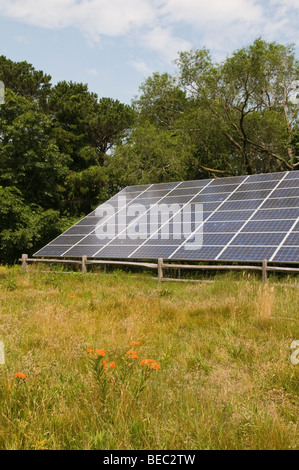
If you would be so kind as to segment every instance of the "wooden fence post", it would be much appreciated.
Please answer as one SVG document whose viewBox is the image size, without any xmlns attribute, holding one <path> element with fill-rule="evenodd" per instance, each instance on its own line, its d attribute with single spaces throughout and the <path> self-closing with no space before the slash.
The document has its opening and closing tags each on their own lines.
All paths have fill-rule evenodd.
<svg viewBox="0 0 299 470">
<path fill-rule="evenodd" d="M 27 261 L 28 257 L 28 254 L 22 254 L 22 270 L 25 271 L 27 270 L 28 265 Z"/>
<path fill-rule="evenodd" d="M 87 265 L 86 267 L 87 256 L 82 256 L 82 272 L 83 274 L 87 274 Z"/>
<path fill-rule="evenodd" d="M 267 259 L 264 259 L 262 263 L 262 278 L 264 283 L 267 283 Z"/>
<path fill-rule="evenodd" d="M 158 260 L 158 279 L 160 283 L 163 278 L 163 260 L 164 259 L 160 258 Z"/>
</svg>

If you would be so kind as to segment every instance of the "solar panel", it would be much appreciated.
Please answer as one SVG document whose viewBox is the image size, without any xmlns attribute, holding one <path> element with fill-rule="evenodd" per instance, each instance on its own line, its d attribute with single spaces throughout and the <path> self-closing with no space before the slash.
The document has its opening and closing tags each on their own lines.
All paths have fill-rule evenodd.
<svg viewBox="0 0 299 470">
<path fill-rule="evenodd" d="M 43 256 L 67 258 L 86 256 L 93 258 L 168 259 L 182 260 L 259 261 L 265 259 L 275 262 L 299 262 L 299 171 L 291 171 L 213 179 L 132 186 L 128 186 L 36 253 L 34 256 Z"/>
</svg>

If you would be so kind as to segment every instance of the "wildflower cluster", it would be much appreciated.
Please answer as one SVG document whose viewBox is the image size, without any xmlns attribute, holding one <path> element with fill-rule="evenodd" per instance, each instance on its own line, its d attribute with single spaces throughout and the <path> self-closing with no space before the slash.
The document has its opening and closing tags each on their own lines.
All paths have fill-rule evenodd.
<svg viewBox="0 0 299 470">
<path fill-rule="evenodd" d="M 92 357 L 96 358 L 99 357 L 105 357 L 106 354 L 104 350 L 102 349 L 92 350 L 94 349 L 87 349 L 87 352 L 91 358 Z"/>
<path fill-rule="evenodd" d="M 107 355 L 104 349 L 86 349 L 94 375 L 100 387 L 103 402 L 109 395 L 114 394 L 121 396 L 126 390 L 131 397 L 137 399 L 145 387 L 151 375 L 152 371 L 161 369 L 161 366 L 153 359 L 143 359 L 139 362 L 139 354 L 136 347 L 141 345 L 141 341 L 130 341 L 129 346 L 135 348 L 128 350 L 125 354 L 121 356 L 117 362 L 104 360 L 102 359 Z M 113 373 L 114 368 L 115 372 Z"/>
<path fill-rule="evenodd" d="M 128 356 L 130 357 L 128 358 L 134 359 L 138 359 L 138 356 L 137 351 L 130 350 L 125 354 Z"/>
<path fill-rule="evenodd" d="M 161 369 L 161 367 L 155 360 L 151 359 L 145 359 L 141 361 L 141 366 L 145 366 L 153 370 L 157 370 Z"/>
<path fill-rule="evenodd" d="M 26 379 L 26 375 L 24 373 L 20 372 L 19 373 L 15 373 L 14 377 L 19 379 L 24 380 Z"/>
</svg>

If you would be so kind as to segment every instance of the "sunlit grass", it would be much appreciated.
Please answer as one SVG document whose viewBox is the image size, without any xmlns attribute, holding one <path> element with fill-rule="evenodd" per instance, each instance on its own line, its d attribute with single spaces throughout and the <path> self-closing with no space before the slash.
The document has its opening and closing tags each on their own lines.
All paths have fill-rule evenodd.
<svg viewBox="0 0 299 470">
<path fill-rule="evenodd" d="M 118 272 L 113 275 L 43 274 L 31 268 L 26 274 L 18 268 L 0 268 L 0 339 L 5 345 L 6 365 L 0 365 L 0 449 L 298 449 L 299 436 L 298 421 L 299 366 L 290 362 L 292 341 L 299 339 L 299 289 L 287 285 L 294 283 L 294 279 L 284 280 L 282 285 L 270 283 L 264 286 L 258 278 L 244 279 L 240 276 L 221 275 L 211 284 L 166 283 L 159 284 L 149 276 L 132 277 Z M 115 372 L 130 341 L 140 341 L 137 360 L 154 357 L 162 367 L 151 376 L 137 401 L 126 389 L 104 403 L 96 380 L 88 362 L 87 349 L 105 349 L 108 361 L 115 361 Z M 26 374 L 26 379 L 14 377 L 19 372 Z"/>
</svg>

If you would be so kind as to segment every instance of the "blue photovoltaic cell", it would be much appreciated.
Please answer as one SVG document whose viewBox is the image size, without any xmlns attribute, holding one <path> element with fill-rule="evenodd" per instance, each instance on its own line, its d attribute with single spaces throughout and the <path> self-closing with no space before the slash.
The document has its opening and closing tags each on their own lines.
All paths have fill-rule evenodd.
<svg viewBox="0 0 299 470">
<path fill-rule="evenodd" d="M 84 236 L 90 233 L 94 230 L 94 226 L 92 224 L 91 226 L 85 225 L 84 226 L 82 225 L 76 226 L 78 225 L 74 225 L 74 226 L 67 230 L 64 234 L 65 235 L 80 235 Z"/>
<path fill-rule="evenodd" d="M 299 171 L 292 171 L 290 172 L 286 175 L 285 180 L 295 179 L 299 178 Z"/>
<path fill-rule="evenodd" d="M 197 195 L 193 200 L 193 202 L 203 203 L 212 202 L 222 202 L 227 199 L 230 195 L 231 194 L 227 192 L 225 193 L 221 193 L 203 194 Z"/>
<path fill-rule="evenodd" d="M 57 246 L 59 245 L 53 246 L 48 245 L 46 246 L 37 252 L 36 252 L 34 256 L 49 256 L 53 257 L 58 256 L 62 256 L 63 254 L 67 249 L 67 247 L 65 246 Z"/>
<path fill-rule="evenodd" d="M 271 196 L 271 198 L 294 198 L 294 197 L 298 198 L 299 196 L 299 188 L 293 188 L 289 189 L 285 188 L 283 189 L 276 189 Z"/>
<path fill-rule="evenodd" d="M 79 242 L 84 236 L 85 235 L 73 235 L 75 236 L 69 235 L 62 235 L 58 237 L 51 242 L 50 242 L 48 246 L 57 245 L 67 245 L 71 246 L 74 244 Z"/>
<path fill-rule="evenodd" d="M 146 192 L 142 197 L 145 198 L 151 197 L 158 194 L 161 197 L 165 196 L 168 194 L 171 196 L 194 196 L 195 191 L 194 188 L 187 188 L 181 189 L 183 188 L 178 187 L 178 189 L 173 189 L 169 194 L 169 190 L 161 191 Z M 151 196 L 148 195 L 151 194 Z"/>
<path fill-rule="evenodd" d="M 108 243 L 109 239 L 109 238 L 102 239 L 102 238 L 95 235 L 89 235 L 82 239 L 78 242 L 78 245 L 103 245 Z"/>
<path fill-rule="evenodd" d="M 264 199 L 269 195 L 270 191 L 271 190 L 265 190 L 263 191 L 259 191 L 241 192 L 237 192 L 231 195 L 229 199 L 229 201 L 236 200 L 252 200 L 250 199 L 257 200 Z"/>
<path fill-rule="evenodd" d="M 110 246 L 112 245 L 107 245 L 107 246 L 100 250 L 97 256 L 101 258 L 127 258 L 135 249 L 139 247 L 139 245 L 124 245 L 118 245 Z"/>
<path fill-rule="evenodd" d="M 276 180 L 277 182 L 283 178 L 285 176 L 286 172 L 277 172 L 279 173 L 275 173 L 261 174 L 251 175 L 247 181 L 248 182 L 252 183 L 253 182 L 265 182 L 271 180 L 271 181 L 275 181 Z"/>
<path fill-rule="evenodd" d="M 153 185 L 139 185 L 137 186 L 128 186 L 121 191 L 120 194 L 128 192 L 135 192 L 139 193 L 150 188 L 151 190 L 153 189 Z M 162 189 L 162 186 L 159 188 Z"/>
<path fill-rule="evenodd" d="M 216 233 L 220 232 L 223 233 L 230 232 L 235 234 L 239 229 L 241 229 L 243 222 L 237 221 L 239 222 L 212 222 L 208 221 L 203 224 L 203 232 L 210 233 Z"/>
<path fill-rule="evenodd" d="M 153 190 L 159 190 L 168 189 L 169 191 L 177 187 L 180 187 L 180 183 L 176 182 L 177 183 L 165 183 L 153 184 L 150 189 Z"/>
<path fill-rule="evenodd" d="M 284 179 L 285 180 L 281 181 L 278 187 L 278 189 L 282 189 L 297 188 L 299 187 L 299 179 L 288 180 Z"/>
<path fill-rule="evenodd" d="M 296 247 L 284 247 L 280 248 L 280 249 L 274 258 L 273 261 L 280 262 L 294 262 L 298 263 L 299 259 L 299 248 L 298 246 Z"/>
<path fill-rule="evenodd" d="M 221 202 L 219 201 L 220 202 L 207 203 L 203 203 L 203 210 L 203 211 L 208 212 L 212 212 L 214 211 L 220 206 Z M 192 202 L 194 204 L 202 204 L 200 201 L 201 200 L 197 200 L 193 199 Z"/>
<path fill-rule="evenodd" d="M 229 246 L 223 253 L 219 258 L 219 260 L 223 260 L 227 261 L 231 260 L 236 261 L 262 261 L 265 259 L 270 259 L 276 248 L 274 247 L 269 247 L 263 246 L 265 247 L 248 246 L 244 247 L 234 246 Z"/>
<path fill-rule="evenodd" d="M 137 240 L 139 245 L 147 246 L 151 245 L 156 246 L 165 246 L 169 245 L 173 246 L 173 251 L 175 250 L 176 246 L 181 244 L 186 240 L 185 236 L 181 235 L 181 236 L 175 239 L 171 236 L 167 239 L 163 239 L 160 237 L 157 239 L 153 238 L 149 238 L 146 240 Z M 130 239 L 128 242 L 124 242 L 123 244 L 130 244 Z M 132 240 L 131 244 L 133 244 Z M 135 243 L 136 245 L 136 240 Z"/>
<path fill-rule="evenodd" d="M 234 235 L 234 233 L 220 233 L 222 234 L 216 233 L 217 234 L 212 233 L 208 233 L 204 232 L 203 235 L 203 245 L 206 246 L 210 246 L 217 245 L 215 246 L 221 245 L 225 245 L 231 240 Z"/>
<path fill-rule="evenodd" d="M 278 246 L 283 239 L 285 235 L 284 233 L 274 233 L 268 232 L 266 233 L 241 233 L 234 238 L 232 244 L 237 246 L 246 246 L 250 245 L 265 246 Z"/>
<path fill-rule="evenodd" d="M 259 200 L 247 200 L 245 201 L 236 201 L 226 202 L 222 205 L 221 210 L 225 211 L 244 210 L 255 209 L 259 207 L 263 201 Z"/>
<path fill-rule="evenodd" d="M 291 232 L 287 237 L 284 242 L 284 246 L 299 246 L 299 232 Z"/>
<path fill-rule="evenodd" d="M 243 222 L 253 215 L 254 211 L 253 210 L 239 211 L 241 210 L 233 211 L 227 211 L 219 210 L 221 211 L 217 211 L 213 214 L 211 216 L 209 219 L 210 223 L 212 221 L 243 221 Z M 221 208 L 222 209 L 223 205 Z"/>
<path fill-rule="evenodd" d="M 231 194 L 231 192 L 237 189 L 239 185 L 240 184 L 235 184 L 233 185 L 220 185 L 214 186 L 210 185 L 206 187 L 202 190 L 200 194 L 204 194 L 202 195 L 209 194 L 216 194 L 227 193 Z"/>
<path fill-rule="evenodd" d="M 162 204 L 170 204 L 168 205 L 175 204 L 184 204 L 190 201 L 190 196 L 172 196 L 172 194 L 167 195 L 169 196 L 164 197 L 161 201 Z"/>
<path fill-rule="evenodd" d="M 299 232 L 299 221 L 295 226 L 293 230 L 293 232 Z"/>
<path fill-rule="evenodd" d="M 274 173 L 203 180 L 133 186 L 127 187 L 122 190 L 36 253 L 35 256 L 63 257 L 79 257 L 155 259 L 160 257 L 166 259 L 248 261 L 260 261 L 264 259 L 279 262 L 299 262 L 299 171 Z M 161 208 L 167 209 L 162 215 Z M 109 236 L 104 235 L 109 228 Z"/>
<path fill-rule="evenodd" d="M 260 221 L 253 220 L 249 221 L 243 229 L 242 232 L 254 232 L 252 233 L 260 232 L 264 233 L 265 232 L 282 232 L 284 233 L 291 228 L 295 221 L 293 219 L 289 220 L 258 220 Z"/>
<path fill-rule="evenodd" d="M 253 191 L 252 195 L 254 199 L 255 193 L 256 191 L 271 190 L 277 185 L 277 181 L 268 181 L 270 182 L 266 182 L 258 183 L 260 182 L 250 183 L 246 182 L 237 189 L 236 192 L 249 192 Z"/>
<path fill-rule="evenodd" d="M 100 247 L 98 245 L 94 246 L 88 245 L 76 245 L 72 247 L 64 254 L 64 256 L 69 257 L 78 257 L 87 256 L 92 257 L 98 251 Z"/>
<path fill-rule="evenodd" d="M 183 259 L 189 260 L 193 259 L 194 260 L 198 259 L 199 260 L 214 260 L 223 248 L 223 246 L 208 246 L 198 247 L 194 246 L 193 245 L 192 250 L 182 247 L 175 253 L 171 259 L 180 259 L 185 260 Z"/>
<path fill-rule="evenodd" d="M 264 210 L 265 209 L 270 208 L 284 208 L 282 207 L 288 208 L 286 207 L 298 208 L 299 206 L 299 198 L 283 198 L 279 199 L 275 198 L 276 199 L 269 198 L 263 205 Z"/>
<path fill-rule="evenodd" d="M 133 204 L 142 204 L 146 205 L 155 204 L 159 201 L 163 201 L 163 198 L 166 196 L 161 195 L 155 196 L 148 198 L 147 198 L 143 195 L 141 195 L 141 196 L 134 199 L 135 200 L 127 201 L 127 203 L 128 205 Z"/>
<path fill-rule="evenodd" d="M 293 219 L 297 219 L 298 216 L 299 218 L 299 208 L 291 209 L 266 210 L 262 208 L 261 209 L 257 211 L 253 217 L 253 220 L 270 220 L 268 219 L 274 220 Z"/>
<path fill-rule="evenodd" d="M 203 243 L 203 245 L 208 246 L 219 245 L 223 245 L 227 244 L 234 234 L 219 234 L 205 233 L 201 234 L 199 230 L 197 233 L 192 234 L 192 236 L 182 236 L 179 243 L 171 237 L 166 240 L 159 239 L 154 241 L 152 238 L 148 239 L 144 245 L 144 246 L 153 245 L 164 245 L 185 244 L 185 243 L 197 245 Z"/>
<path fill-rule="evenodd" d="M 159 199 L 169 194 L 170 189 L 167 189 L 163 190 L 149 190 L 145 192 L 144 192 L 139 196 L 138 194 L 137 199 L 135 195 L 135 200 L 144 199 L 155 198 Z M 172 191 L 171 194 L 173 193 Z"/>
<path fill-rule="evenodd" d="M 222 184 L 228 185 L 233 184 L 231 185 L 239 184 L 245 181 L 246 180 L 246 176 L 238 176 L 236 177 L 231 177 L 214 179 L 211 184 L 211 186 L 215 186 L 224 185 Z"/>
<path fill-rule="evenodd" d="M 149 246 L 143 246 L 137 249 L 137 250 L 132 257 L 141 259 L 144 258 L 155 259 L 157 258 L 156 253 L 158 254 L 158 258 L 163 258 L 163 256 L 166 260 L 171 254 L 174 250 L 174 246 L 164 245 L 153 245 Z"/>
<path fill-rule="evenodd" d="M 199 190 L 204 187 L 207 186 L 210 181 L 213 181 L 211 180 L 195 180 L 193 181 L 189 181 L 183 182 L 179 185 L 178 189 L 187 188 L 185 187 L 191 188 L 191 187 Z"/>
<path fill-rule="evenodd" d="M 101 222 L 106 216 L 102 215 L 104 216 L 98 217 L 86 217 L 77 223 L 77 226 L 83 225 L 87 225 L 92 226 L 95 228 L 97 224 Z"/>
</svg>

